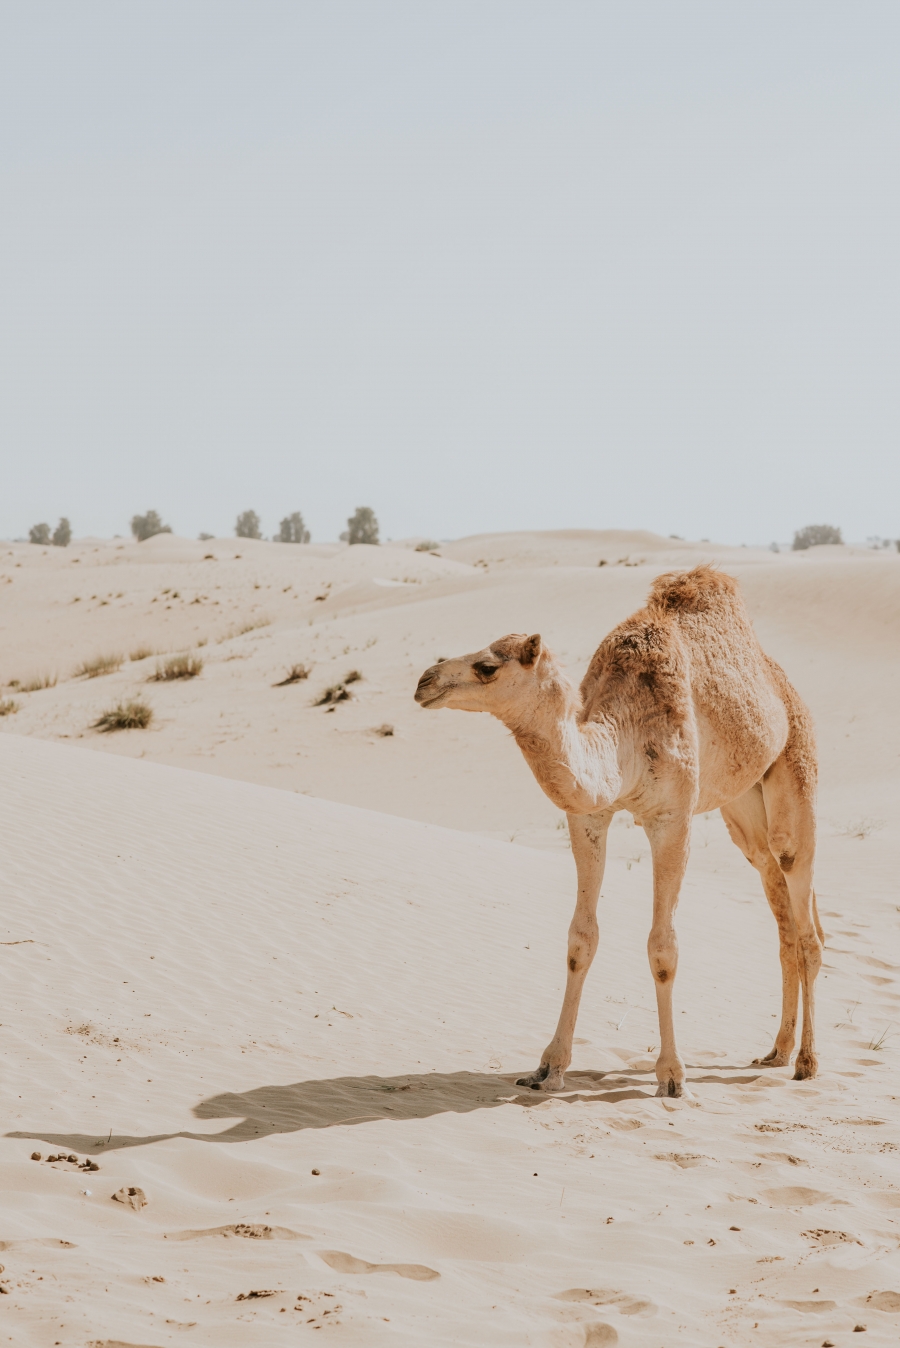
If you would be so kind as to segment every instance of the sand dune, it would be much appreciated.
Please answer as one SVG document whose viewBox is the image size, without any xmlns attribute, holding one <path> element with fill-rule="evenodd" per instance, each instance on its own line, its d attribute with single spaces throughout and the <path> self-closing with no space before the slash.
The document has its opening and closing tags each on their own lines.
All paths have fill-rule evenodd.
<svg viewBox="0 0 900 1348">
<path fill-rule="evenodd" d="M 820 1078 L 803 1085 L 748 1064 L 771 1043 L 780 988 L 775 929 L 755 876 L 714 816 L 699 818 L 679 916 L 678 1022 L 695 1102 L 653 1099 L 656 1020 L 644 949 L 649 915 L 649 851 L 643 832 L 617 817 L 601 904 L 601 949 L 588 983 L 566 1095 L 550 1098 L 516 1088 L 516 1076 L 534 1066 L 556 1020 L 574 883 L 563 832 L 501 728 L 479 717 L 422 715 L 410 700 L 417 673 L 437 656 L 475 648 L 506 630 L 540 630 L 577 670 L 612 623 L 638 605 L 654 572 L 671 565 L 669 539 L 639 566 L 546 560 L 547 538 L 516 540 L 513 565 L 494 538 L 446 546 L 440 559 L 406 549 L 310 549 L 154 540 L 152 545 L 82 544 L 65 554 L 11 546 L 0 576 L 6 681 L 50 665 L 63 676 L 55 687 L 11 696 L 22 708 L 0 721 L 4 904 L 2 920 L 4 1137 L 0 1235 L 5 1333 L 15 1345 L 296 1344 L 320 1334 L 342 1344 L 674 1345 L 841 1344 L 862 1324 L 871 1343 L 896 1343 L 900 1322 L 900 1132 L 893 1081 L 900 1002 L 898 743 L 894 702 L 900 558 L 869 555 L 721 559 L 742 580 L 759 632 L 815 709 L 824 757 L 818 895 L 829 941 L 819 988 Z M 148 684 L 155 656 L 93 680 L 69 677 L 78 663 L 106 650 L 193 648 L 205 636 L 203 674 L 185 684 Z M 137 694 L 154 704 L 153 728 L 103 736 L 87 727 L 110 702 Z M 353 667 L 364 675 L 333 713 L 310 703 Z M 311 663 L 309 680 L 275 689 L 290 663 Z M 111 1200 L 119 1190 L 143 1190 L 146 1207 Z"/>
</svg>

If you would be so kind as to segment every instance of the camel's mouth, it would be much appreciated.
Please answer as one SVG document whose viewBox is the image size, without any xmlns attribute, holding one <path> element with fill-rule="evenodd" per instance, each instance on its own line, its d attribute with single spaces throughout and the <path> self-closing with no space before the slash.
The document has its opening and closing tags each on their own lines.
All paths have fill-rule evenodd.
<svg viewBox="0 0 900 1348">
<path fill-rule="evenodd" d="M 426 687 L 423 689 L 418 689 L 415 695 L 415 699 L 418 704 L 424 708 L 431 708 L 439 704 L 446 697 L 450 690 L 446 688 L 435 690 Z"/>
</svg>

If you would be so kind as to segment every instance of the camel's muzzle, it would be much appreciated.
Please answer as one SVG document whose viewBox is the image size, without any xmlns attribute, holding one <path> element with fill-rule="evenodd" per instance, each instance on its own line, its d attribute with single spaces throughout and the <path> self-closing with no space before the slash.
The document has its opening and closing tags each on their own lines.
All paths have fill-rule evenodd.
<svg viewBox="0 0 900 1348">
<path fill-rule="evenodd" d="M 415 695 L 415 699 L 418 704 L 426 708 L 434 706 L 441 701 L 449 689 L 438 686 L 439 673 L 437 668 L 431 668 L 422 675 L 418 683 Z"/>
</svg>

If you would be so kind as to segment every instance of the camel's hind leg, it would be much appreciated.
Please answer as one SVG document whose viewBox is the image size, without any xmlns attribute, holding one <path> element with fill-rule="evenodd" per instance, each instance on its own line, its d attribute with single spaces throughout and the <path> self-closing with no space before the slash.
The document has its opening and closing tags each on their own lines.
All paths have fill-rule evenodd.
<svg viewBox="0 0 900 1348">
<path fill-rule="evenodd" d="M 761 786 L 757 785 L 744 795 L 720 810 L 732 839 L 748 860 L 759 872 L 768 901 L 778 927 L 782 976 L 782 1010 L 781 1021 L 773 1049 L 764 1057 L 753 1061 L 761 1065 L 780 1067 L 789 1065 L 795 1041 L 800 982 L 797 949 L 797 929 L 785 878 L 769 847 L 767 819 Z"/>
<path fill-rule="evenodd" d="M 822 962 L 821 928 L 819 923 L 813 888 L 813 873 L 815 854 L 815 817 L 813 788 L 786 749 L 767 772 L 761 785 L 766 814 L 768 845 L 786 882 L 797 932 L 798 969 L 803 992 L 803 1019 L 800 1049 L 796 1060 L 794 1080 L 815 1077 L 817 1070 L 814 1025 L 814 984 Z"/>
</svg>

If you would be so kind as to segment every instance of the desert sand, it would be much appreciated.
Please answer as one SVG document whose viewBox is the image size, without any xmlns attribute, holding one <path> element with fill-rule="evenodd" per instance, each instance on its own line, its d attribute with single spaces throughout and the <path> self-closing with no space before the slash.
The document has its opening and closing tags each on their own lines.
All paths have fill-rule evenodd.
<svg viewBox="0 0 900 1348">
<path fill-rule="evenodd" d="M 479 536 L 418 553 L 414 541 L 380 548 L 279 545 L 238 540 L 79 541 L 66 550 L 8 543 L 0 552 L 0 697 L 17 705 L 0 720 L 4 903 L 0 923 L 4 1135 L 0 1141 L 0 1340 L 19 1345 L 295 1345 L 319 1339 L 350 1345 L 708 1346 L 896 1344 L 900 1333 L 900 1090 L 894 1084 L 900 1038 L 900 743 L 896 691 L 900 627 L 900 555 L 846 547 L 782 554 L 626 532 Z M 781 1000 L 777 934 L 756 875 L 729 840 L 719 815 L 699 816 L 678 918 L 681 955 L 674 1000 L 693 1100 L 655 1099 L 656 1011 L 645 949 L 650 913 L 649 846 L 628 815 L 616 817 L 600 906 L 601 948 L 588 980 L 566 1092 L 553 1097 L 515 1087 L 537 1063 L 558 1015 L 575 876 L 562 816 L 542 795 L 506 730 L 485 716 L 423 713 L 412 700 L 418 674 L 439 657 L 475 650 L 508 631 L 538 632 L 578 676 L 605 632 L 639 606 L 658 572 L 711 559 L 739 579 L 760 637 L 813 709 L 821 748 L 817 897 L 828 940 L 817 989 L 819 1077 L 807 1083 L 750 1064 L 770 1047 Z M 113 704 L 138 698 L 153 708 L 149 728 L 106 733 L 90 727 Z M 154 682 L 157 666 L 185 651 L 204 661 L 197 678 Z M 99 656 L 123 657 L 119 669 L 90 679 L 75 672 Z M 337 684 L 348 698 L 315 706 Z M 298 663 L 309 677 L 278 686 Z"/>
</svg>

